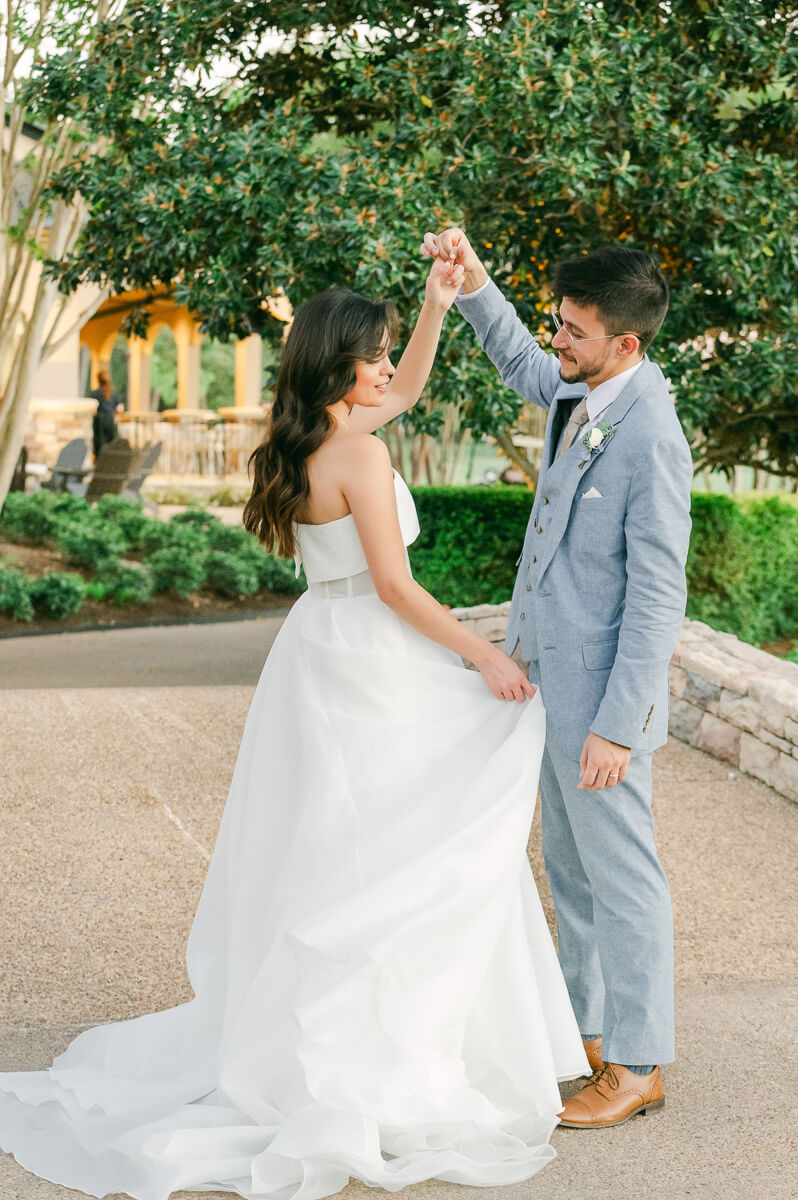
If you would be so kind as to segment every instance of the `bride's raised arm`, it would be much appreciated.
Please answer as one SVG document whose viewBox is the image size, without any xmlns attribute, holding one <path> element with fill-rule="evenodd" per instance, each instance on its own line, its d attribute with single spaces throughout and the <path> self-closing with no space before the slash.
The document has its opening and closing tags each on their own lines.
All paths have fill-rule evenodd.
<svg viewBox="0 0 798 1200">
<path fill-rule="evenodd" d="M 464 280 L 464 269 L 462 265 L 435 258 L 426 283 L 426 295 L 413 332 L 385 393 L 385 402 L 377 409 L 358 406 L 352 410 L 349 423 L 352 430 L 364 433 L 372 433 L 392 419 L 413 407 L 423 391 L 433 364 L 445 315 L 452 304 Z"/>
</svg>

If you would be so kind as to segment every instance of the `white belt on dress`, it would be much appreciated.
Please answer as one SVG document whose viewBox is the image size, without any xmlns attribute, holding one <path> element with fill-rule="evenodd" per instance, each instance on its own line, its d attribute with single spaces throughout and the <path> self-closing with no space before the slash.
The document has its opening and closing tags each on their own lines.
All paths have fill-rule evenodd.
<svg viewBox="0 0 798 1200">
<path fill-rule="evenodd" d="M 357 596 L 368 594 L 376 594 L 377 590 L 369 571 L 368 570 L 350 576 L 336 579 L 312 582 L 307 583 L 311 595 L 327 598 L 341 598 Z"/>
</svg>

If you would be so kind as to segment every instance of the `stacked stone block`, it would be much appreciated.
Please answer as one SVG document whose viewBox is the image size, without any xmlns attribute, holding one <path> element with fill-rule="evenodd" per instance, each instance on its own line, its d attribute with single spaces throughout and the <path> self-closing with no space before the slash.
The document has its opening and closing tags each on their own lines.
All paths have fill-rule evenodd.
<svg viewBox="0 0 798 1200">
<path fill-rule="evenodd" d="M 731 634 L 718 632 L 701 622 L 686 620 L 670 668 L 671 708 L 670 733 L 756 777 L 789 798 L 798 801 L 798 664 L 790 663 L 740 641 Z"/>
<path fill-rule="evenodd" d="M 35 399 L 31 401 L 28 412 L 25 439 L 29 461 L 43 463 L 50 467 L 54 464 L 60 450 L 66 443 L 76 438 L 83 438 L 90 448 L 92 444 L 92 430 L 93 416 L 97 409 L 97 401 L 93 399 L 76 398 L 72 399 Z"/>
</svg>

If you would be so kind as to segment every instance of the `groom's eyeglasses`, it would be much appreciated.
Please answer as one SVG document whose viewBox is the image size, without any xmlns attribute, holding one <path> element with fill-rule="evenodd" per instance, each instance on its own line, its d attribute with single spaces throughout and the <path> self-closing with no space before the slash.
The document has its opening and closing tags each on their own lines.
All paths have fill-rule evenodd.
<svg viewBox="0 0 798 1200">
<path fill-rule="evenodd" d="M 572 333 L 561 321 L 553 305 L 549 308 L 549 312 L 555 327 L 555 336 L 561 329 L 565 332 L 573 347 L 580 343 L 595 340 L 605 340 L 619 336 L 625 336 L 621 334 L 615 334 L 601 335 L 594 337 L 586 337 Z"/>
</svg>

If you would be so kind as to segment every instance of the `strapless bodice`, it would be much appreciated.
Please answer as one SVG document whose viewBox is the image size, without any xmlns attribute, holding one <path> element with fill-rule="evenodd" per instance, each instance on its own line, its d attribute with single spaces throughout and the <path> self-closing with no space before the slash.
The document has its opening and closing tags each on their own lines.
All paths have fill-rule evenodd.
<svg viewBox="0 0 798 1200">
<path fill-rule="evenodd" d="M 350 513 L 341 518 L 320 524 L 293 523 L 298 550 L 295 555 L 296 576 L 302 564 L 309 584 L 328 580 L 341 579 L 368 570 L 368 564 L 357 530 L 353 515 Z M 400 526 L 405 546 L 411 544 L 420 532 L 416 509 L 410 490 L 398 472 L 394 468 L 394 480 Z"/>
</svg>

